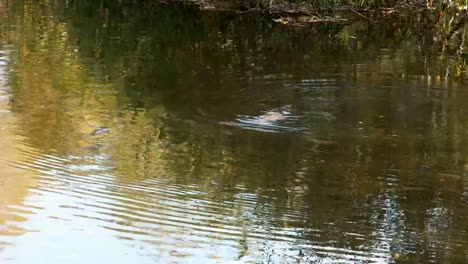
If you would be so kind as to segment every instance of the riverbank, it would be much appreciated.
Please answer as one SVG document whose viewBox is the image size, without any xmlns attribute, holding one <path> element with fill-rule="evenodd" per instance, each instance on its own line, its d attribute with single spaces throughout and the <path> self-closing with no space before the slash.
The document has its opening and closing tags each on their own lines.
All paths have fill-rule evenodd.
<svg viewBox="0 0 468 264">
<path fill-rule="evenodd" d="M 383 1 L 379 0 L 369 1 L 360 0 L 342 1 L 329 1 L 325 0 L 307 1 L 265 0 L 188 0 L 188 2 L 195 4 L 200 10 L 207 11 L 220 11 L 238 13 L 259 13 L 270 18 L 275 22 L 291 26 L 302 27 L 309 24 L 320 23 L 346 23 L 352 18 L 356 17 L 371 22 L 375 22 L 375 18 L 397 13 L 406 12 L 423 12 L 429 10 L 443 13 L 447 10 L 464 11 L 467 9 L 467 2 L 463 1 L 441 1 L 437 2 L 433 0 L 405 0 L 401 1 L 397 0 Z"/>
</svg>

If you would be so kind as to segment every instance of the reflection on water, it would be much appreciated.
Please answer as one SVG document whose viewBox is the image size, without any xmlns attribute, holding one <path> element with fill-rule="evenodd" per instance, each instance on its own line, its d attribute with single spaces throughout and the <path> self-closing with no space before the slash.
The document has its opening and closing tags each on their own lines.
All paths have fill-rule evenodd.
<svg viewBox="0 0 468 264">
<path fill-rule="evenodd" d="M 289 30 L 256 17 L 209 13 L 201 14 L 187 6 L 173 7 L 117 1 L 112 4 L 96 1 L 76 1 L 51 4 L 34 1 L 1 2 L 0 51 L 0 260 L 4 263 L 229 263 L 464 263 L 468 256 L 468 215 L 465 208 L 468 197 L 467 133 L 468 99 L 463 59 L 448 52 L 442 56 L 433 40 L 438 28 L 419 28 L 414 21 L 431 21 L 431 14 L 409 17 L 392 17 L 378 25 L 357 22 L 342 28 L 335 25 L 319 25 L 312 36 Z"/>
<path fill-rule="evenodd" d="M 14 223 L 26 221 L 24 215 L 30 214 L 31 209 L 24 205 L 24 200 L 29 192 L 28 188 L 34 186 L 36 181 L 34 177 L 35 173 L 17 167 L 15 163 L 23 163 L 28 160 L 20 154 L 29 148 L 25 143 L 24 139 L 16 134 L 17 119 L 9 109 L 8 105 L 9 101 L 9 90 L 6 84 L 8 57 L 9 53 L 5 50 L 0 50 L 0 145 L 2 149 L 0 152 L 0 216 L 0 248 L 9 245 L 8 241 L 3 239 L 6 237 L 16 237 L 24 234 L 27 230 Z"/>
</svg>

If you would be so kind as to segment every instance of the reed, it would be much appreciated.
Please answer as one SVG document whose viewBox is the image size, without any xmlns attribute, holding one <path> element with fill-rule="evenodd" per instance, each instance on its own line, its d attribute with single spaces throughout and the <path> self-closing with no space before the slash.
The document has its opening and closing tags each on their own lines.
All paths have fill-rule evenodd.
<svg viewBox="0 0 468 264">
<path fill-rule="evenodd" d="M 464 10 L 468 9 L 468 0 L 230 0 L 211 0 L 215 2 L 230 3 L 232 7 L 237 7 L 241 9 L 252 9 L 268 11 L 282 11 L 293 12 L 298 10 L 314 12 L 328 11 L 357 10 L 374 10 L 394 8 L 396 9 L 419 10 L 426 8 L 431 9 L 439 9 L 447 7 L 452 7 L 460 10 Z M 213 2 L 209 0 L 202 0 L 203 3 Z"/>
</svg>

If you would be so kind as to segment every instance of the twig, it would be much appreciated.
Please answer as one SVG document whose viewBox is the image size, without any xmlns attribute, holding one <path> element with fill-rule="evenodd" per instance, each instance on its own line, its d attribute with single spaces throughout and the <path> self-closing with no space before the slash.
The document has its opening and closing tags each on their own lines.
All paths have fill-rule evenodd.
<svg viewBox="0 0 468 264">
<path fill-rule="evenodd" d="M 367 17 L 363 15 L 354 9 L 352 8 L 350 8 L 350 10 L 358 15 L 372 23 L 374 23 L 376 22 Z"/>
</svg>

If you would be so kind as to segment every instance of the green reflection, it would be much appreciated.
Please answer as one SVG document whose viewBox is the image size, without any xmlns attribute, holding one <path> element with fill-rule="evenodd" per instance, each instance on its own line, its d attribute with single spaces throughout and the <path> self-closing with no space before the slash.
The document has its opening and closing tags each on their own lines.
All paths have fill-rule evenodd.
<svg viewBox="0 0 468 264">
<path fill-rule="evenodd" d="M 140 189 L 155 182 L 164 185 L 160 192 L 175 190 L 178 210 L 197 199 L 215 203 L 210 212 L 229 220 L 205 219 L 200 225 L 218 229 L 211 236 L 222 236 L 226 224 L 241 230 L 241 235 L 234 236 L 239 258 L 263 252 L 271 254 L 271 248 L 250 248 L 258 229 L 293 230 L 289 236 L 297 240 L 293 245 L 311 255 L 327 256 L 326 252 L 308 249 L 307 245 L 322 245 L 381 253 L 394 260 L 456 262 L 466 258 L 466 216 L 464 212 L 467 145 L 466 139 L 465 68 L 463 56 L 455 56 L 450 47 L 441 56 L 439 43 L 449 18 L 425 12 L 411 17 L 390 16 L 375 24 L 355 20 L 346 25 L 325 24 L 302 31 L 291 30 L 255 16 L 218 13 L 200 13 L 190 6 L 166 6 L 128 1 L 64 1 L 57 3 L 18 1 L 9 5 L 4 21 L 12 26 L 1 30 L 12 50 L 10 63 L 11 109 L 17 116 L 21 135 L 40 153 L 69 157 L 105 156 L 111 165 L 110 173 L 115 176 L 109 190 L 118 194 L 109 204 L 119 207 L 106 215 L 120 218 L 117 223 L 130 237 L 147 233 L 141 223 L 154 224 L 154 219 L 143 221 L 139 218 L 155 212 L 151 204 L 164 203 L 165 197 Z M 291 117 L 284 122 L 282 131 L 276 127 L 261 130 L 266 124 L 256 122 L 263 112 L 291 105 Z M 190 236 L 195 230 L 179 228 L 173 234 Z M 185 252 L 173 252 L 174 259 L 192 256 Z M 188 219 L 196 210 L 181 214 Z"/>
</svg>

